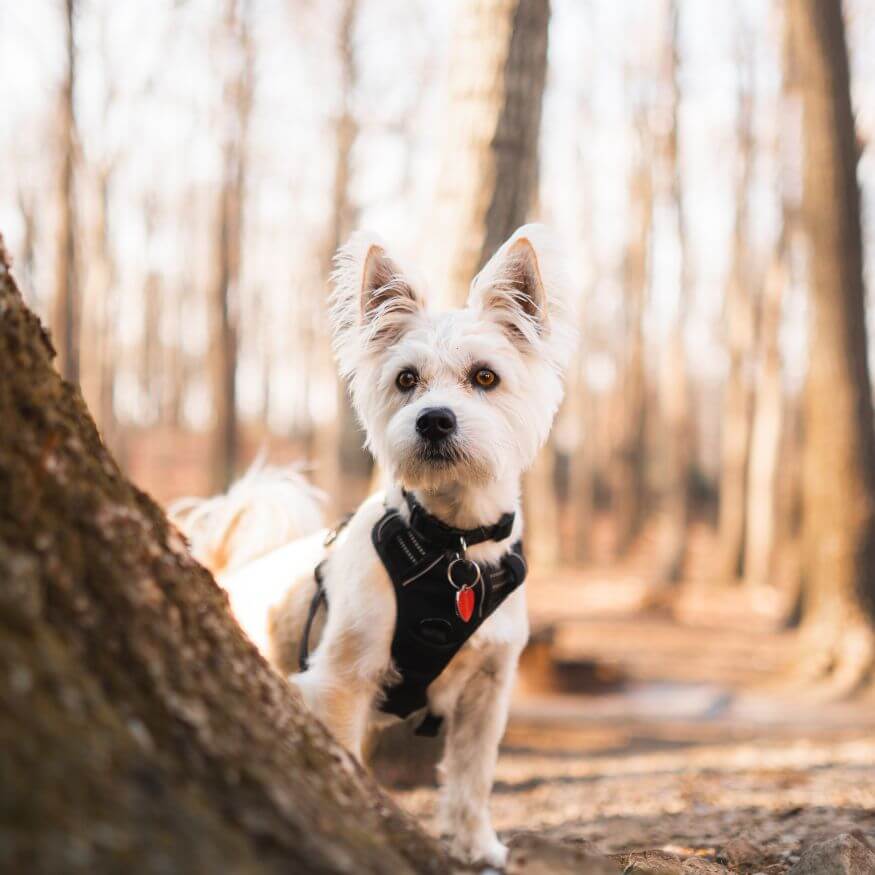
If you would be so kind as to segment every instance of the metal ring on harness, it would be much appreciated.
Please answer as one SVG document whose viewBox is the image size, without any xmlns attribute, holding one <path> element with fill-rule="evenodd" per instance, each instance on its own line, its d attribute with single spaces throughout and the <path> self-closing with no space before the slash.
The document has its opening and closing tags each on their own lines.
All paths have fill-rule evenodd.
<svg viewBox="0 0 875 875">
<path fill-rule="evenodd" d="M 482 579 L 482 575 L 480 567 L 477 563 L 463 556 L 458 556 L 449 563 L 447 570 L 447 577 L 449 582 L 454 589 L 459 590 L 466 587 L 473 587 L 478 585 Z M 471 582 L 458 584 L 454 581 L 452 573 L 455 566 L 460 563 L 464 563 L 474 568 L 476 572 L 475 578 Z"/>
</svg>

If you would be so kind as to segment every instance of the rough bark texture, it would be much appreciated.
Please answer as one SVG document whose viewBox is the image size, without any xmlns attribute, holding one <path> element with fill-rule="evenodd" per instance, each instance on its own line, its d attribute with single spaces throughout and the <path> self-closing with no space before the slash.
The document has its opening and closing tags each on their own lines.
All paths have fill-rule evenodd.
<svg viewBox="0 0 875 875">
<path fill-rule="evenodd" d="M 79 379 L 79 299 L 75 204 L 75 158 L 77 141 L 74 99 L 76 76 L 76 51 L 75 34 L 76 0 L 65 0 L 63 10 L 65 50 L 65 66 L 59 109 L 59 135 L 58 222 L 56 232 L 55 275 L 55 294 L 53 304 L 53 327 L 58 353 L 58 367 L 63 376 L 75 384 Z"/>
<path fill-rule="evenodd" d="M 537 178 L 538 141 L 546 70 L 549 0 L 464 0 L 459 9 L 450 68 L 449 94 L 451 123 L 448 127 L 434 221 L 430 224 L 435 248 L 433 274 L 442 281 L 435 287 L 450 303 L 459 304 L 465 300 L 471 279 L 506 238 L 525 221 L 533 202 Z"/>
<path fill-rule="evenodd" d="M 31 873 L 446 872 L 450 866 L 439 848 L 398 811 L 292 696 L 286 683 L 267 666 L 230 616 L 226 595 L 190 557 L 180 537 L 151 499 L 126 481 L 105 448 L 77 390 L 55 373 L 51 343 L 17 291 L 0 245 L 0 487 L 0 870 Z"/>
<path fill-rule="evenodd" d="M 790 0 L 787 21 L 797 48 L 804 115 L 804 190 L 801 220 L 809 249 L 810 289 L 809 368 L 805 395 L 804 512 L 804 602 L 803 635 L 807 649 L 816 655 L 815 672 L 828 675 L 837 692 L 846 692 L 864 680 L 875 659 L 875 640 L 863 606 L 872 606 L 875 592 L 875 438 L 870 377 L 868 372 L 859 191 L 856 173 L 858 153 L 851 103 L 848 61 L 841 4 L 804 0 Z"/>
</svg>

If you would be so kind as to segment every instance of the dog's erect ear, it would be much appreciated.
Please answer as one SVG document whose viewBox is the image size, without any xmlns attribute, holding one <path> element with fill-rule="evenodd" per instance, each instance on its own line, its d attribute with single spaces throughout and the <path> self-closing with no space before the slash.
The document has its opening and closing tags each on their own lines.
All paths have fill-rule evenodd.
<svg viewBox="0 0 875 875">
<path fill-rule="evenodd" d="M 574 322 L 572 314 L 570 286 L 562 270 L 561 260 L 549 232 L 543 225 L 529 224 L 518 229 L 484 267 L 472 283 L 468 306 L 479 309 L 484 316 L 499 323 L 514 343 L 524 351 L 536 352 L 546 356 L 559 368 L 566 366 L 575 338 Z"/>
<path fill-rule="evenodd" d="M 335 349 L 342 373 L 347 374 L 355 370 L 359 355 L 376 350 L 398 339 L 410 322 L 423 308 L 423 304 L 410 281 L 387 253 L 385 245 L 373 234 L 358 231 L 339 251 L 335 260 L 331 313 Z"/>
</svg>

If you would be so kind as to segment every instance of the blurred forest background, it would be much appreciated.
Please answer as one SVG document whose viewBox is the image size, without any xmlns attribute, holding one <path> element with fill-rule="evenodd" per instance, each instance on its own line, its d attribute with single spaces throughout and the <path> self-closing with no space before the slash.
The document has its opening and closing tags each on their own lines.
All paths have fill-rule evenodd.
<svg viewBox="0 0 875 875">
<path fill-rule="evenodd" d="M 333 253 L 355 227 L 374 228 L 433 279 L 435 293 L 452 303 L 493 249 L 523 220 L 543 220 L 557 230 L 582 296 L 582 342 L 551 442 L 526 481 L 528 547 L 540 578 L 611 582 L 607 599 L 750 627 L 801 626 L 805 649 L 793 672 L 840 695 L 858 689 L 871 678 L 875 646 L 865 602 L 875 587 L 875 499 L 870 370 L 875 349 L 867 347 L 864 280 L 875 264 L 875 52 L 875 1 L 837 3 L 665 0 L 457 0 L 156 0 L 147 4 L 106 0 L 1 0 L 0 5 L 0 157 L 0 225 L 28 302 L 50 326 L 62 374 L 80 385 L 107 443 L 135 481 L 162 500 L 223 490 L 263 448 L 272 462 L 300 461 L 340 514 L 356 505 L 375 478 L 331 359 L 324 310 Z"/>
</svg>

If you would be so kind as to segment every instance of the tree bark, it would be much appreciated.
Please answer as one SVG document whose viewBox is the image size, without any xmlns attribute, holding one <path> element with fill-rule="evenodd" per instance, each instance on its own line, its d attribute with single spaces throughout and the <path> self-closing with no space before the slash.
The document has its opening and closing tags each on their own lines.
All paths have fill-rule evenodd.
<svg viewBox="0 0 875 875">
<path fill-rule="evenodd" d="M 79 381 L 79 328 L 80 310 L 77 258 L 75 191 L 75 159 L 77 144 L 76 121 L 74 102 L 77 66 L 76 61 L 75 22 L 77 11 L 77 0 L 65 0 L 64 7 L 65 66 L 59 110 L 59 185 L 58 192 L 59 212 L 56 233 L 55 274 L 55 295 L 53 305 L 52 334 L 58 353 L 58 364 L 61 374 L 73 384 Z"/>
<path fill-rule="evenodd" d="M 472 278 L 499 246 L 525 221 L 534 199 L 538 173 L 538 144 L 546 70 L 549 0 L 464 0 L 459 9 L 450 64 L 448 127 L 433 221 L 428 227 L 440 229 L 430 240 L 432 275 L 439 280 L 436 288 L 449 304 L 463 305 Z"/>
<path fill-rule="evenodd" d="M 223 143 L 222 178 L 217 207 L 214 278 L 211 284 L 209 302 L 211 337 L 209 358 L 214 414 L 210 463 L 212 492 L 223 492 L 233 479 L 238 447 L 238 432 L 236 394 L 236 371 L 238 334 L 234 297 L 238 294 L 240 281 L 248 126 L 253 94 L 254 59 L 247 0 L 227 0 L 225 24 L 233 73 L 225 85 L 225 114 L 228 120 Z"/>
<path fill-rule="evenodd" d="M 875 658 L 875 639 L 870 621 L 875 595 L 875 437 L 870 376 L 868 371 L 859 188 L 856 173 L 858 149 L 851 103 L 849 68 L 841 4 L 806 0 L 789 0 L 787 20 L 799 67 L 803 103 L 804 187 L 801 221 L 809 252 L 810 321 L 809 334 L 810 355 L 804 403 L 805 439 L 803 466 L 803 522 L 804 583 L 802 638 L 808 669 L 817 677 L 827 676 L 830 693 L 848 693 L 869 677 Z"/>
<path fill-rule="evenodd" d="M 738 56 L 739 77 L 736 144 L 738 159 L 735 193 L 735 217 L 732 244 L 732 258 L 725 299 L 726 337 L 729 364 L 722 402 L 721 467 L 720 472 L 718 534 L 720 546 L 719 578 L 726 581 L 736 581 L 741 576 L 745 533 L 747 474 L 751 435 L 752 389 L 750 382 L 751 357 L 755 347 L 754 301 L 751 272 L 748 267 L 751 254 L 748 245 L 748 206 L 753 166 L 752 93 L 754 79 L 745 34 L 738 34 L 739 49 Z"/>
<path fill-rule="evenodd" d="M 17 872 L 356 873 L 446 872 L 451 868 L 441 849 L 402 814 L 294 698 L 287 683 L 268 667 L 231 617 L 226 595 L 191 557 L 181 538 L 152 500 L 125 480 L 102 442 L 78 391 L 52 369 L 52 344 L 14 285 L 0 240 L 0 511 L 0 831 L 0 869 Z"/>
</svg>

